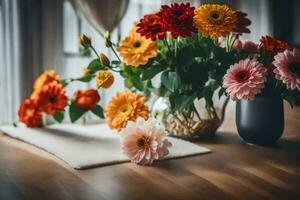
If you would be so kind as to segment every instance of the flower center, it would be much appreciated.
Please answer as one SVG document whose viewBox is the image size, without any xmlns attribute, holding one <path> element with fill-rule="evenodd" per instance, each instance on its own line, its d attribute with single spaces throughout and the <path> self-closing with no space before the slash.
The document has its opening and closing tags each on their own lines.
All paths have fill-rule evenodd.
<svg viewBox="0 0 300 200">
<path fill-rule="evenodd" d="M 134 48 L 139 48 L 141 46 L 141 42 L 139 41 L 137 41 L 133 44 Z"/>
<path fill-rule="evenodd" d="M 50 103 L 53 104 L 56 102 L 56 98 L 54 97 L 50 97 L 49 100 Z"/>
<path fill-rule="evenodd" d="M 123 115 L 129 116 L 133 110 L 133 109 L 132 105 L 128 104 L 125 104 L 121 106 L 118 110 L 118 114 L 125 114 Z"/>
<path fill-rule="evenodd" d="M 178 17 L 184 14 L 183 13 L 181 10 L 177 10 L 173 13 Z"/>
<path fill-rule="evenodd" d="M 291 63 L 290 69 L 293 74 L 300 75 L 300 63 L 293 63 L 292 65 Z"/>
<path fill-rule="evenodd" d="M 209 16 L 211 21 L 214 23 L 219 25 L 220 24 L 223 22 L 223 16 L 218 12 L 211 12 Z"/>
<path fill-rule="evenodd" d="M 34 110 L 32 109 L 26 109 L 25 114 L 25 116 L 33 116 L 34 114 Z"/>
<path fill-rule="evenodd" d="M 145 148 L 143 147 L 147 146 L 147 138 L 146 137 L 142 137 L 138 139 L 137 142 L 138 147 Z"/>
<path fill-rule="evenodd" d="M 242 71 L 241 71 L 236 74 L 236 80 L 240 83 L 244 82 L 248 80 L 250 76 L 248 71 L 244 70 Z"/>
</svg>

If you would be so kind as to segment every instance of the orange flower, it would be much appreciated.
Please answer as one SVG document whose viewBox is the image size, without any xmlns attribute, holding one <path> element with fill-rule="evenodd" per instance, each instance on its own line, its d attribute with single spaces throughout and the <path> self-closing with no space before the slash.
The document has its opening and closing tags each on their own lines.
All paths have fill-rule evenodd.
<svg viewBox="0 0 300 200">
<path fill-rule="evenodd" d="M 57 84 L 60 80 L 60 76 L 54 71 L 52 70 L 48 70 L 46 71 L 36 78 L 33 88 L 34 90 L 31 96 L 32 99 L 37 98 L 38 93 L 40 92 L 43 87 L 44 86 L 48 84 L 53 82 L 57 82 Z"/>
<path fill-rule="evenodd" d="M 106 107 L 104 111 L 107 119 L 109 127 L 113 129 L 117 129 L 119 132 L 122 128 L 126 127 L 128 121 L 134 121 L 139 117 L 141 117 L 147 120 L 149 116 L 149 112 L 148 108 L 145 104 L 146 100 L 145 96 L 133 93 L 127 90 L 123 92 L 118 92 L 112 99 Z"/>
<path fill-rule="evenodd" d="M 260 40 L 262 46 L 264 47 L 267 52 L 273 55 L 277 55 L 276 54 L 284 51 L 288 49 L 289 49 L 289 47 L 288 43 L 285 42 L 274 38 L 269 36 L 262 36 Z"/>
<path fill-rule="evenodd" d="M 96 80 L 97 87 L 100 88 L 108 88 L 112 85 L 114 81 L 114 77 L 112 73 L 110 71 L 105 70 L 97 72 L 95 80 Z"/>
<path fill-rule="evenodd" d="M 194 21 L 194 25 L 202 35 L 206 37 L 210 37 L 214 39 L 216 39 L 222 36 L 225 36 L 229 34 L 235 30 L 237 25 L 237 16 L 233 10 L 229 7 L 227 5 L 211 4 L 205 4 L 195 9 Z"/>
<path fill-rule="evenodd" d="M 75 98 L 76 105 L 80 108 L 85 110 L 94 109 L 99 101 L 100 101 L 100 97 L 97 90 L 93 89 L 88 89 L 90 90 L 82 90 L 84 91 L 79 90 L 74 94 Z"/>
<path fill-rule="evenodd" d="M 151 40 L 141 36 L 140 34 L 136 32 L 137 28 L 135 26 L 130 32 L 130 33 L 121 43 L 121 44 L 117 49 L 126 64 L 129 65 L 136 67 L 147 64 L 147 63 L 149 59 L 157 56 L 157 47 L 156 43 Z"/>
<path fill-rule="evenodd" d="M 27 127 L 37 127 L 42 125 L 42 114 L 39 112 L 37 104 L 37 101 L 32 99 L 25 99 L 21 104 L 19 108 L 18 114 L 19 118 L 20 121 L 26 124 Z"/>
<path fill-rule="evenodd" d="M 65 91 L 62 85 L 56 82 L 52 82 L 52 83 L 45 85 L 39 93 L 38 96 L 37 101 L 38 99 L 38 105 L 41 111 L 53 116 L 58 111 L 63 111 L 66 106 L 68 101 L 68 97 L 66 96 Z"/>
</svg>

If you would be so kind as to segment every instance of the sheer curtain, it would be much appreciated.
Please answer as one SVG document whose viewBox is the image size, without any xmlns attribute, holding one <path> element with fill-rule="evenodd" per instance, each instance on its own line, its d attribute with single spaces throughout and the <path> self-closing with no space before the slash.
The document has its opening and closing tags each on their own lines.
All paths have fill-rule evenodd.
<svg viewBox="0 0 300 200">
<path fill-rule="evenodd" d="M 15 114 L 17 110 L 15 105 L 19 105 L 22 90 L 21 85 L 21 71 L 20 67 L 21 61 L 21 52 L 20 54 L 21 45 L 20 28 L 18 0 L 0 0 L 0 42 L 1 46 L 0 51 L 0 108 L 1 112 L 0 117 L 0 122 L 3 123 L 12 122 L 15 118 Z"/>
<path fill-rule="evenodd" d="M 32 86 L 34 78 L 45 69 L 54 68 L 61 65 L 62 55 L 61 38 L 62 0 L 0 0 L 0 42 L 1 46 L 0 51 L 0 108 L 1 112 L 0 117 L 0 124 L 6 123 L 10 123 L 17 120 L 17 111 L 21 100 L 29 96 L 32 91 Z"/>
</svg>

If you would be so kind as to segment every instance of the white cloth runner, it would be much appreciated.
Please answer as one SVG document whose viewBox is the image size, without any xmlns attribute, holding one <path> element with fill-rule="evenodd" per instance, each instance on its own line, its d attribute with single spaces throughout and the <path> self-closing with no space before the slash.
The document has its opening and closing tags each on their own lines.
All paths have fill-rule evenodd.
<svg viewBox="0 0 300 200">
<path fill-rule="evenodd" d="M 7 135 L 33 145 L 46 151 L 54 155 L 67 163 L 72 167 L 76 169 L 82 169 L 124 162 L 129 161 L 127 157 L 122 152 L 120 145 L 119 135 L 115 132 L 109 129 L 106 124 L 90 125 L 84 126 L 80 125 L 60 124 L 55 124 L 44 128 L 31 129 L 23 127 L 4 126 L 0 127 L 1 131 Z M 166 159 L 176 158 L 207 153 L 211 151 L 204 147 L 179 139 L 168 137 L 168 140 L 174 145 L 169 149 L 170 152 Z"/>
</svg>

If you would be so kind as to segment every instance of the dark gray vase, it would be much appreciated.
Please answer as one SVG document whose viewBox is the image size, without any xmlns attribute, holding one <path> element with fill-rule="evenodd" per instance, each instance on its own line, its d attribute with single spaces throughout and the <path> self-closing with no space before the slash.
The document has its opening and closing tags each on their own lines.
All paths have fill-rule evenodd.
<svg viewBox="0 0 300 200">
<path fill-rule="evenodd" d="M 238 132 L 240 136 L 245 142 L 250 143 L 262 145 L 271 145 L 275 143 L 280 138 L 283 133 L 284 127 L 284 117 L 283 100 L 279 98 L 272 98 L 258 97 L 251 101 L 241 100 L 237 102 L 236 107 L 236 124 Z"/>
</svg>

